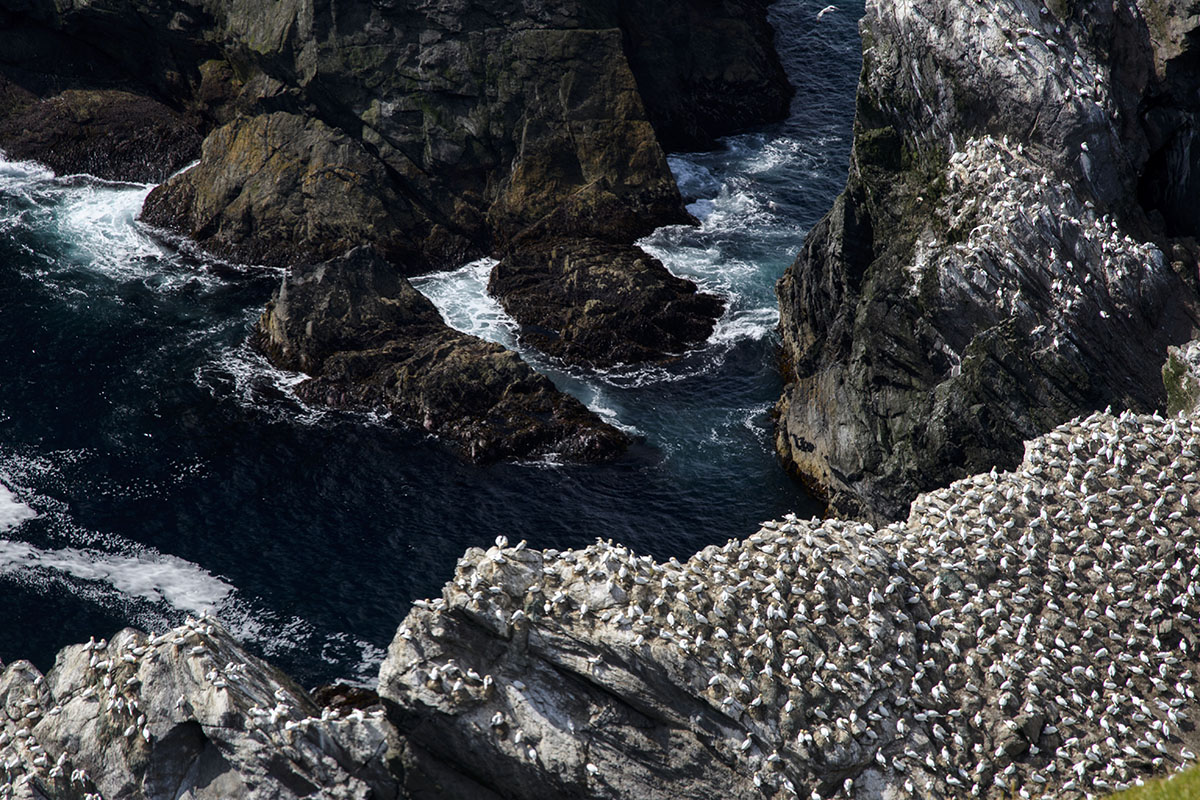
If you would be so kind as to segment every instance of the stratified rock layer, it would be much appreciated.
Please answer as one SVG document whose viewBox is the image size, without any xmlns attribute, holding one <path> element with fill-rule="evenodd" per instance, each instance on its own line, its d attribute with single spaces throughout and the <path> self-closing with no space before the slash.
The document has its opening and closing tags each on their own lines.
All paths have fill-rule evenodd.
<svg viewBox="0 0 1200 800">
<path fill-rule="evenodd" d="M 724 306 L 718 297 L 698 292 L 695 283 L 672 275 L 660 262 L 637 247 L 579 239 L 558 241 L 542 248 L 523 250 L 505 257 L 493 270 L 488 288 L 512 317 L 524 326 L 522 337 L 526 342 L 569 363 L 600 367 L 657 360 L 681 353 L 707 340 Z"/>
<path fill-rule="evenodd" d="M 482 462 L 553 455 L 575 460 L 600 460 L 621 452 L 629 442 L 625 435 L 605 423 L 574 398 L 559 392 L 550 380 L 535 372 L 514 352 L 447 327 L 434 305 L 414 288 L 393 265 L 365 246 L 325 263 L 299 269 L 285 279 L 258 323 L 258 345 L 278 364 L 313 376 L 295 389 L 305 401 L 344 408 L 389 410 L 398 418 L 454 444 L 471 460 Z"/>
<path fill-rule="evenodd" d="M 204 619 L 154 637 L 129 629 L 108 640 L 69 647 L 60 652 L 54 668 L 43 677 L 29 662 L 10 663 L 0 676 L 0 797 L 51 800 L 184 797 L 207 800 L 278 800 L 315 796 L 352 800 L 389 800 L 398 796 L 398 783 L 384 764 L 392 733 L 380 710 L 339 715 L 321 709 L 283 673 L 250 655 L 213 621 Z"/>
<path fill-rule="evenodd" d="M 1188 340 L 1197 326 L 1196 250 L 1182 235 L 1200 231 L 1185 220 L 1192 130 L 1197 120 L 1191 32 L 1200 21 L 1173 0 L 1042 5 L 1013 0 L 987 7 L 957 0 L 918 0 L 904 5 L 869 1 L 863 23 L 864 55 L 849 184 L 778 285 L 784 352 L 794 375 L 778 406 L 777 449 L 790 467 L 825 496 L 834 512 L 878 518 L 902 518 L 916 494 L 978 470 L 1016 464 L 1022 442 L 1081 413 L 1111 405 L 1148 411 L 1166 404 L 1158 374 L 1168 346 Z"/>
</svg>

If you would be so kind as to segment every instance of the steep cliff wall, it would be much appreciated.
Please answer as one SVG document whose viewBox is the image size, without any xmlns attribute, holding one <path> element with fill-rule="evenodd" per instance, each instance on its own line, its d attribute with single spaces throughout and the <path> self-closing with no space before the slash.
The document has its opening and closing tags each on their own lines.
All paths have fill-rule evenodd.
<svg viewBox="0 0 1200 800">
<path fill-rule="evenodd" d="M 1035 4 L 1012 0 L 988 7 L 952 0 L 919 0 L 902 4 L 869 2 L 861 25 L 864 51 L 850 180 L 833 209 L 811 233 L 800 256 L 778 285 L 784 350 L 794 375 L 778 407 L 777 448 L 786 463 L 826 496 L 835 512 L 883 518 L 902 517 L 916 493 L 989 466 L 1016 464 L 1022 441 L 1085 411 L 1112 405 L 1144 410 L 1161 408 L 1165 400 L 1158 374 L 1168 345 L 1187 340 L 1196 325 L 1196 252 L 1189 200 L 1198 78 L 1193 40 L 1200 21 L 1180 2 Z"/>
<path fill-rule="evenodd" d="M 144 203 L 142 221 L 190 238 L 211 253 L 243 262 L 309 269 L 369 244 L 405 276 L 461 265 L 482 255 L 512 256 L 506 276 L 490 287 L 547 352 L 588 366 L 669 359 L 707 340 L 724 305 L 634 246 L 633 241 L 663 224 L 690 223 L 659 140 L 678 147 L 711 145 L 716 135 L 784 115 L 791 92 L 776 54 L 763 0 L 474 2 L 330 2 L 214 0 L 31 1 L 0 4 L 0 145 L 11 157 L 40 159 L 63 173 L 84 170 L 106 178 L 163 181 Z M 436 406 L 473 433 L 449 436 L 469 450 L 518 457 L 554 452 L 612 453 L 626 438 L 558 396 L 548 382 L 526 376 L 523 363 L 487 386 L 537 386 L 536 415 L 568 416 L 604 440 L 602 448 L 550 433 L 489 390 L 473 394 L 471 365 L 520 363 L 511 353 L 498 361 L 475 358 L 492 348 L 467 336 L 442 341 L 462 358 L 438 360 L 438 376 L 394 351 L 374 354 L 308 400 L 346 405 L 376 397 L 381 374 L 414 375 L 426 390 L 447 380 L 468 392 L 463 403 L 413 401 L 399 417 L 418 423 L 448 415 L 407 413 Z M 314 295 L 297 316 L 317 315 L 330 298 Z M 523 450 L 478 442 L 535 442 Z M 489 409 L 468 420 L 459 411 Z"/>
</svg>

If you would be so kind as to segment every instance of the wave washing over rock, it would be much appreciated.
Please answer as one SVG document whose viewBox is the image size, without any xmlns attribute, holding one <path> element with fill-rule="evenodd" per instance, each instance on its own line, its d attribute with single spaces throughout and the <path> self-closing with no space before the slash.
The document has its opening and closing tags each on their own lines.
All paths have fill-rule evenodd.
<svg viewBox="0 0 1200 800">
<path fill-rule="evenodd" d="M 789 519 L 769 523 L 749 538 L 705 549 L 686 561 L 657 562 L 608 541 L 566 552 L 536 551 L 500 538 L 494 548 L 468 550 L 441 599 L 419 602 L 403 623 L 381 669 L 379 691 L 387 710 L 325 711 L 277 670 L 244 653 L 217 624 L 207 618 L 153 637 L 126 630 L 110 641 L 66 648 L 45 678 L 24 661 L 9 665 L 0 678 L 0 796 L 49 798 L 185 796 L 202 797 L 412 797 L 875 798 L 1098 794 L 1194 762 L 1200 741 L 1195 729 L 1200 555 L 1199 419 L 1125 413 L 1083 417 L 1029 443 L 1018 471 L 978 475 L 916 499 L 907 520 L 877 529 L 868 523 Z"/>
</svg>

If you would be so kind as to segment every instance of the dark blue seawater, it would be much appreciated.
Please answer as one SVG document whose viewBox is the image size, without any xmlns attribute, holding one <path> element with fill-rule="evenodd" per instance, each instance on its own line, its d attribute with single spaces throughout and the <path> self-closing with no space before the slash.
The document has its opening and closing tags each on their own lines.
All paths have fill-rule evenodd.
<svg viewBox="0 0 1200 800">
<path fill-rule="evenodd" d="M 379 418 L 307 409 L 289 393 L 299 376 L 274 370 L 246 346 L 247 333 L 281 275 L 261 268 L 219 263 L 181 249 L 133 221 L 149 187 L 54 175 L 33 164 L 0 161 L 0 608 L 0 659 L 28 658 L 47 669 L 57 648 L 129 625 L 157 630 L 209 609 L 252 646 L 309 684 L 345 677 L 368 681 L 413 598 L 436 596 L 466 547 L 489 544 L 499 533 L 539 548 L 580 546 L 603 536 L 664 559 L 748 534 L 764 519 L 819 510 L 782 471 L 771 449 L 769 410 L 782 388 L 775 370 L 775 282 L 844 183 L 859 57 L 860 0 L 817 18 L 822 2 L 785 2 L 773 8 L 779 43 L 797 92 L 790 121 L 729 139 L 718 152 L 672 156 L 671 165 L 703 226 L 662 229 L 642 243 L 673 269 L 728 297 L 730 309 L 707 346 L 668 368 L 598 374 L 564 370 L 534 354 L 526 355 L 562 386 L 645 441 L 629 457 L 608 466 L 504 465 L 482 468 L 466 465 L 436 443 Z M 455 326 L 513 345 L 513 325 L 483 291 L 488 264 L 481 263 L 419 282 Z"/>
</svg>

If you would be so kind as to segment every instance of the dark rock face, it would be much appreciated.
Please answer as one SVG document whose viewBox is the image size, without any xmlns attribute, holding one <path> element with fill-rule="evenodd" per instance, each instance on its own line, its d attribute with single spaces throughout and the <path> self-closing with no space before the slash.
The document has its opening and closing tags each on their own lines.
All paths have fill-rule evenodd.
<svg viewBox="0 0 1200 800">
<path fill-rule="evenodd" d="M 258 343 L 275 363 L 313 375 L 296 390 L 305 401 L 345 408 L 387 408 L 399 418 L 456 445 L 466 457 L 479 462 L 552 455 L 574 460 L 601 460 L 621 452 L 629 442 L 623 434 L 606 424 L 576 400 L 557 391 L 551 382 L 505 348 L 455 331 L 445 325 L 434 305 L 407 282 L 397 269 L 368 248 L 358 248 L 337 259 L 302 269 L 285 279 L 259 322 Z"/>
<path fill-rule="evenodd" d="M 694 0 L 690 2 L 656 3 L 623 0 L 618 7 L 630 65 L 661 144 L 669 151 L 713 148 L 716 137 L 786 117 L 793 93 L 773 46 L 774 33 L 767 19 L 768 2 L 764 0 Z"/>
<path fill-rule="evenodd" d="M 302 255 L 325 259 L 343 251 L 345 241 L 370 242 L 427 270 L 481 255 L 533 224 L 550 233 L 565 228 L 619 238 L 639 236 L 659 224 L 684 220 L 679 198 L 623 55 L 619 30 L 558 28 L 568 10 L 527 16 L 507 9 L 476 15 L 442 8 L 419 10 L 355 5 L 316 10 L 299 3 L 280 6 L 264 21 L 258 8 L 229 7 L 223 28 L 227 49 L 240 54 L 263 80 L 249 85 L 266 94 L 257 106 L 296 114 L 301 127 L 319 126 L 338 146 L 297 151 L 273 165 L 264 156 L 271 146 L 255 135 L 269 123 L 243 119 L 215 132 L 200 171 L 188 173 L 158 189 L 147 205 L 146 221 L 171 226 L 220 251 L 286 265 Z M 293 215 L 285 200 L 267 193 L 245 196 L 240 208 L 222 210 L 222 189 L 247 174 L 269 183 L 288 183 L 295 171 L 363 176 L 340 187 L 339 196 L 354 209 L 382 203 L 391 216 L 346 214 L 330 219 L 313 207 Z M 266 225 L 242 225 L 246 213 Z M 593 15 L 579 10 L 581 22 Z"/>
<path fill-rule="evenodd" d="M 0 10 L 0 147 L 11 157 L 40 160 L 59 173 L 87 172 L 110 180 L 160 181 L 199 156 L 201 137 L 214 120 L 214 48 L 203 33 L 213 20 L 198 7 L 185 3 L 55 3 L 36 1 L 5 4 Z"/>
<path fill-rule="evenodd" d="M 294 264 L 324 260 L 358 245 L 368 230 L 377 231 L 376 244 L 383 253 L 400 260 L 414 250 L 406 232 L 413 220 L 401 197 L 386 190 L 388 183 L 384 167 L 363 150 L 361 144 L 315 119 L 283 112 L 239 118 L 214 131 L 205 141 L 200 164 L 149 194 L 141 219 L 157 226 L 185 231 L 214 253 L 253 263 Z"/>
<path fill-rule="evenodd" d="M 195 127 L 172 109 L 148 97 L 117 90 L 68 90 L 43 100 L 13 85 L 4 86 L 0 77 L 0 141 L 10 158 L 40 161 L 59 174 L 86 173 L 108 179 L 147 182 L 161 181 L 199 156 L 201 137 Z"/>
<path fill-rule="evenodd" d="M 716 296 L 699 293 L 693 282 L 672 276 L 659 261 L 636 247 L 585 239 L 559 241 L 543 248 L 522 250 L 506 257 L 494 269 L 487 290 L 499 298 L 506 311 L 525 326 L 522 337 L 541 350 L 571 363 L 603 368 L 619 364 L 659 360 L 707 340 L 724 305 Z"/>
<path fill-rule="evenodd" d="M 826 496 L 834 512 L 892 519 L 903 515 L 916 492 L 991 466 L 1015 464 L 1022 441 L 1082 412 L 1111 405 L 1146 410 L 1164 406 L 1159 371 L 1169 345 L 1188 340 L 1197 325 L 1196 250 L 1174 221 L 1191 212 L 1173 197 L 1187 193 L 1188 126 L 1200 121 L 1193 108 L 1198 72 L 1187 71 L 1196 19 L 1168 0 L 1117 8 L 1091 3 L 1052 5 L 1036 19 L 1025 19 L 1017 3 L 1003 3 L 985 18 L 969 3 L 924 0 L 911 7 L 869 2 L 862 27 L 866 55 L 859 92 L 850 181 L 778 286 L 784 351 L 795 375 L 778 407 L 777 448 L 786 463 Z M 1155 166 L 1164 159 L 1175 165 L 1164 173 Z"/>
<path fill-rule="evenodd" d="M 425 271 L 501 250 L 516 237 L 588 236 L 627 243 L 660 225 L 688 221 L 655 133 L 655 123 L 671 142 L 708 142 L 729 125 L 725 113 L 738 113 L 737 126 L 784 114 L 788 93 L 761 2 L 689 4 L 581 3 L 543 0 L 518 9 L 506 4 L 475 6 L 341 3 L 318 7 L 296 2 L 277 4 L 265 18 L 259 6 L 229 2 L 216 11 L 221 47 L 245 79 L 242 102 L 260 114 L 285 112 L 303 117 L 306 130 L 317 120 L 340 146 L 291 153 L 294 169 L 371 176 L 341 187 L 341 194 L 354 209 L 382 201 L 390 216 L 346 214 L 330 220 L 314 208 L 296 210 L 269 195 L 243 195 L 238 207 L 221 212 L 224 191 L 242 176 L 255 173 L 263 183 L 291 183 L 290 169 L 263 158 L 265 146 L 229 147 L 267 124 L 240 120 L 236 130 L 217 130 L 201 166 L 160 188 L 147 205 L 146 220 L 181 231 L 219 252 L 282 264 L 301 258 L 327 258 L 343 251 L 345 241 L 369 242 Z M 720 51 L 732 54 L 703 59 L 700 53 L 721 37 L 737 37 Z M 649 117 L 640 87 L 661 107 L 655 118 Z M 651 33 L 663 22 L 675 23 L 673 34 Z"/>
</svg>

